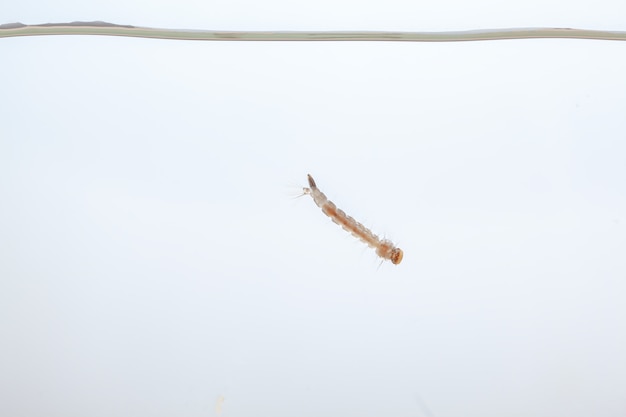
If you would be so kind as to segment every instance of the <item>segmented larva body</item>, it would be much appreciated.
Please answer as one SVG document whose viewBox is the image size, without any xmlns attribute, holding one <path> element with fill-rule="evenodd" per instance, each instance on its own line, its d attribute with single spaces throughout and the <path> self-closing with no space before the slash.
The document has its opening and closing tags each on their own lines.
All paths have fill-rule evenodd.
<svg viewBox="0 0 626 417">
<path fill-rule="evenodd" d="M 386 239 L 381 239 L 370 230 L 340 209 L 332 202 L 318 189 L 314 180 L 309 174 L 308 179 L 310 188 L 303 188 L 303 192 L 312 196 L 315 203 L 322 209 L 323 213 L 330 217 L 335 223 L 376 250 L 377 255 L 384 259 L 391 260 L 392 263 L 397 265 L 402 261 L 403 255 L 403 251 L 395 246 L 392 242 Z"/>
</svg>

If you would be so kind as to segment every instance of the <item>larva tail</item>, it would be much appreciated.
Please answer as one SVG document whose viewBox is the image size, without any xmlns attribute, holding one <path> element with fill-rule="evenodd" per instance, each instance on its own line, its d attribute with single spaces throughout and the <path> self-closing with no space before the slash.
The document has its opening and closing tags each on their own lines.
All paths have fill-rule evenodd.
<svg viewBox="0 0 626 417">
<path fill-rule="evenodd" d="M 311 189 L 312 188 L 317 188 L 314 180 L 310 174 L 306 174 L 308 175 L 308 181 Z"/>
</svg>

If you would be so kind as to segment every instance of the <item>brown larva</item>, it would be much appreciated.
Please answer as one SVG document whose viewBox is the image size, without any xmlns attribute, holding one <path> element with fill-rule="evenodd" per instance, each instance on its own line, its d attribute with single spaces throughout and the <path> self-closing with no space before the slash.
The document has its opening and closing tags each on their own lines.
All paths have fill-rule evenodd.
<svg viewBox="0 0 626 417">
<path fill-rule="evenodd" d="M 399 264 L 403 258 L 403 251 L 395 246 L 392 242 L 386 239 L 381 239 L 371 231 L 341 210 L 332 202 L 318 189 L 314 180 L 309 174 L 308 176 L 309 188 L 303 188 L 303 193 L 311 195 L 315 203 L 321 208 L 323 212 L 344 229 L 376 250 L 377 255 L 382 258 L 390 260 L 394 264 Z"/>
</svg>

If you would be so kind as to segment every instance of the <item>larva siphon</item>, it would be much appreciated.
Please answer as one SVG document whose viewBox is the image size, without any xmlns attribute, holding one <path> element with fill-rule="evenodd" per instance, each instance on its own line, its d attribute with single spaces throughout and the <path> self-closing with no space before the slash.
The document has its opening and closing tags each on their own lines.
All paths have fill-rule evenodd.
<svg viewBox="0 0 626 417">
<path fill-rule="evenodd" d="M 376 250 L 377 255 L 382 258 L 390 260 L 394 264 L 399 264 L 403 258 L 403 251 L 397 247 L 389 240 L 385 239 L 381 239 L 370 230 L 340 209 L 331 201 L 318 189 L 314 180 L 309 174 L 308 179 L 309 187 L 303 188 L 304 194 L 310 194 L 317 206 L 338 225 Z"/>
</svg>

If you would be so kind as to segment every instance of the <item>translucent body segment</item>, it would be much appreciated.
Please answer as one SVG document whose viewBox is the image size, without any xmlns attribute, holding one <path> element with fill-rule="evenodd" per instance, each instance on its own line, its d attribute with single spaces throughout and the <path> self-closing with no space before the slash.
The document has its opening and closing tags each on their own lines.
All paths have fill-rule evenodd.
<svg viewBox="0 0 626 417">
<path fill-rule="evenodd" d="M 403 251 L 395 246 L 391 241 L 385 239 L 381 239 L 370 230 L 340 209 L 331 201 L 318 189 L 314 180 L 309 174 L 308 176 L 309 188 L 303 188 L 303 192 L 312 196 L 315 203 L 322 209 L 323 213 L 330 217 L 332 221 L 339 225 L 344 229 L 370 246 L 375 249 L 378 256 L 384 259 L 390 260 L 394 264 L 399 264 L 403 257 Z"/>
</svg>

